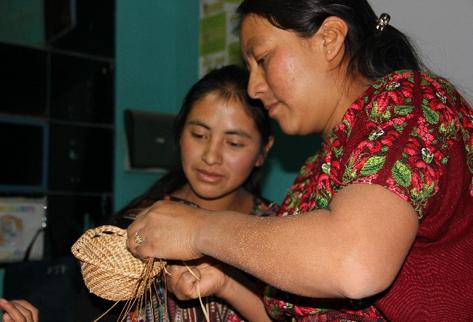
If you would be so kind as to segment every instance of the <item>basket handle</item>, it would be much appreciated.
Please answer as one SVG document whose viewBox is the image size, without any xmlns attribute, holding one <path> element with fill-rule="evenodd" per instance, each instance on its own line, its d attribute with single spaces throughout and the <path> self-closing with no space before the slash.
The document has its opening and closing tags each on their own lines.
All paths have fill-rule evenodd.
<svg viewBox="0 0 473 322">
<path fill-rule="evenodd" d="M 118 227 L 110 225 L 104 225 L 91 229 L 87 230 L 84 234 L 93 238 L 95 237 L 111 235 L 117 235 L 122 237 L 126 237 L 127 235 L 127 231 Z"/>
<path fill-rule="evenodd" d="M 85 242 L 103 236 L 117 236 L 126 238 L 127 234 L 127 231 L 118 227 L 110 225 L 105 225 L 89 229 L 72 245 L 71 250 L 74 256 L 79 259 L 82 257 L 80 249 L 84 244 L 88 244 Z"/>
</svg>

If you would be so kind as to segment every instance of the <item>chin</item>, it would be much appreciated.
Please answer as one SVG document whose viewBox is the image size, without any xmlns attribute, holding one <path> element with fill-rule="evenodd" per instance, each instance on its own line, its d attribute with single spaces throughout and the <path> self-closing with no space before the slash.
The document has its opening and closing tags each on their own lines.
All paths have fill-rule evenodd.
<svg viewBox="0 0 473 322">
<path fill-rule="evenodd" d="M 289 126 L 291 125 L 286 125 L 282 123 L 279 123 L 279 125 L 283 133 L 289 135 L 299 135 L 299 129 Z"/>
<path fill-rule="evenodd" d="M 305 130 L 299 125 L 295 123 L 291 123 L 279 122 L 279 126 L 281 130 L 284 134 L 291 135 L 295 135 L 293 136 L 299 135 L 301 136 L 306 135 L 313 134 L 313 132 Z"/>
<path fill-rule="evenodd" d="M 205 190 L 203 191 L 195 191 L 195 194 L 200 198 L 204 200 L 213 200 L 218 199 L 225 195 L 221 190 L 215 191 L 211 191 Z"/>
</svg>

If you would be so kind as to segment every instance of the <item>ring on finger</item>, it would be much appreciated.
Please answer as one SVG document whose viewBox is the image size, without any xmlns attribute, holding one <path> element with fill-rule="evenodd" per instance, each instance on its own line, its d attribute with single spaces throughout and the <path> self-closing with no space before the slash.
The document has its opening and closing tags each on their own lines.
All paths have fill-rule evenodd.
<svg viewBox="0 0 473 322">
<path fill-rule="evenodd" d="M 140 234 L 138 230 L 137 232 L 135 232 L 133 239 L 135 243 L 137 246 L 141 245 L 144 241 L 143 237 Z"/>
</svg>

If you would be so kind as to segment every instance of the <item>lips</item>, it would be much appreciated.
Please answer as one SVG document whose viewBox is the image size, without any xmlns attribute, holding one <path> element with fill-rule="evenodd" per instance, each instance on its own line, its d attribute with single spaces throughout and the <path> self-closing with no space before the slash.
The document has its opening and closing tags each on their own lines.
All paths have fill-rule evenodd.
<svg viewBox="0 0 473 322">
<path fill-rule="evenodd" d="M 264 105 L 267 110 L 270 117 L 273 117 L 274 114 L 277 106 L 278 104 L 278 102 L 274 102 L 269 104 L 264 104 Z"/>
<path fill-rule="evenodd" d="M 220 181 L 224 176 L 221 174 L 200 169 L 197 169 L 197 174 L 199 179 L 202 181 L 210 183 L 214 183 Z"/>
</svg>

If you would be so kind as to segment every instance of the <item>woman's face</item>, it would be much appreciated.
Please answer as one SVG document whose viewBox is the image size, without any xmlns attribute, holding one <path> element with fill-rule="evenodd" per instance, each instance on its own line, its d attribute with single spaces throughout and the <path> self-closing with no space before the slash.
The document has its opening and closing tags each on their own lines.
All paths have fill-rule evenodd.
<svg viewBox="0 0 473 322">
<path fill-rule="evenodd" d="M 250 72 L 248 92 L 251 97 L 261 99 L 268 110 L 270 116 L 278 122 L 282 130 L 288 134 L 306 134 L 325 131 L 332 116 L 333 110 L 336 106 L 336 96 L 334 88 L 336 82 L 334 69 L 325 58 L 323 48 L 323 38 L 319 32 L 308 38 L 302 38 L 292 32 L 276 28 L 265 19 L 255 15 L 250 15 L 244 18 L 241 28 L 241 40 L 242 52 Z"/>
<path fill-rule="evenodd" d="M 229 195 L 239 190 L 255 166 L 261 165 L 264 160 L 261 138 L 255 123 L 241 102 L 231 98 L 227 100 L 215 93 L 209 93 L 194 104 L 188 116 L 180 138 L 180 143 L 182 166 L 193 194 L 199 198 L 208 199 L 218 199 Z"/>
</svg>

